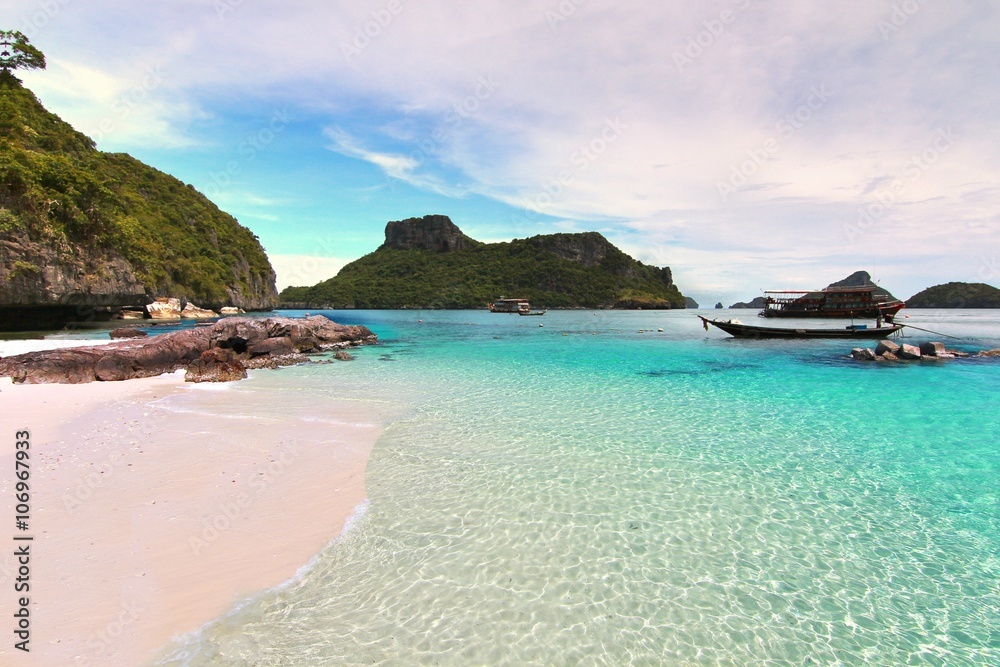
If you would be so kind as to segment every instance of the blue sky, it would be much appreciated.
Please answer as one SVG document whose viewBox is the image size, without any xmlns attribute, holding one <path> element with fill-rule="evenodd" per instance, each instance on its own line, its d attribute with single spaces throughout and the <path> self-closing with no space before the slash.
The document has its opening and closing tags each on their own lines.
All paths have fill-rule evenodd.
<svg viewBox="0 0 1000 667">
<path fill-rule="evenodd" d="M 259 235 L 278 273 L 279 287 L 317 282 L 381 244 L 386 221 L 434 213 L 446 214 L 474 239 L 496 241 L 545 233 L 596 230 L 643 262 L 670 266 L 680 289 L 704 305 L 750 299 L 763 289 L 823 286 L 861 268 L 904 299 L 927 286 L 955 280 L 1000 284 L 1000 5 L 984 1 L 866 0 L 767 3 L 753 0 L 653 3 L 636 0 L 485 0 L 463 3 L 435 0 L 313 1 L 187 0 L 141 3 L 119 0 L 0 0 L 4 26 L 25 33 L 48 57 L 49 69 L 22 77 L 48 108 L 96 139 L 101 150 L 128 152 L 198 188 Z"/>
</svg>

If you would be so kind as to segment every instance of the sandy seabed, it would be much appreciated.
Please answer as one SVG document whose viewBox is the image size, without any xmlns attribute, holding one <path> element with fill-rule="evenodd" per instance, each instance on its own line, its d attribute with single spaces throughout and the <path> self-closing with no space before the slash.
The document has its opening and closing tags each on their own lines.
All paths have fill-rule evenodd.
<svg viewBox="0 0 1000 667">
<path fill-rule="evenodd" d="M 331 404 L 322 419 L 255 417 L 253 406 L 236 407 L 230 392 L 184 384 L 182 373 L 139 380 L 79 385 L 14 385 L 0 378 L 0 527 L 0 540 L 8 544 L 0 550 L 0 615 L 7 627 L 0 627 L 0 665 L 137 665 L 151 662 L 169 640 L 194 631 L 251 595 L 287 581 L 340 532 L 365 497 L 365 464 L 382 428 L 357 404 Z M 26 532 L 16 529 L 15 434 L 22 429 L 30 431 L 30 515 Z M 20 596 L 30 599 L 30 653 L 18 651 L 14 633 Z M 30 544 L 29 591 L 15 592 L 20 566 L 14 549 Z M 206 409 L 172 410 L 162 406 L 186 392 L 184 404 Z M 13 539 L 31 535 L 31 542 Z"/>
</svg>

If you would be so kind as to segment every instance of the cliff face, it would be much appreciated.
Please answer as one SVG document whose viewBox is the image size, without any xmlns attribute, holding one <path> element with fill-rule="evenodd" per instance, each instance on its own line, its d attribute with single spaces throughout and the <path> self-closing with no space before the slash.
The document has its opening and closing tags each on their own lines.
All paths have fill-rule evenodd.
<svg viewBox="0 0 1000 667">
<path fill-rule="evenodd" d="M 49 112 L 11 74 L 0 72 L 0 330 L 57 326 L 78 316 L 147 303 L 157 296 L 172 296 L 213 308 L 231 304 L 249 310 L 273 308 L 277 303 L 274 273 L 257 238 L 193 188 L 126 155 L 98 152 L 91 140 Z"/>
<path fill-rule="evenodd" d="M 400 249 L 419 249 L 445 253 L 460 251 L 477 243 L 465 235 L 461 231 L 446 215 L 428 215 L 421 218 L 412 218 L 401 221 L 389 221 L 385 229 L 385 241 L 382 247 Z"/>
<path fill-rule="evenodd" d="M 372 253 L 344 267 L 337 276 L 311 287 L 289 287 L 281 293 L 281 302 L 299 307 L 374 308 L 483 308 L 487 302 L 502 296 L 526 298 L 539 307 L 638 308 L 684 308 L 684 299 L 672 281 L 670 269 L 644 265 L 625 254 L 597 232 L 545 235 L 503 243 L 484 244 L 468 237 L 446 216 L 428 216 L 387 224 L 385 243 Z"/>
</svg>

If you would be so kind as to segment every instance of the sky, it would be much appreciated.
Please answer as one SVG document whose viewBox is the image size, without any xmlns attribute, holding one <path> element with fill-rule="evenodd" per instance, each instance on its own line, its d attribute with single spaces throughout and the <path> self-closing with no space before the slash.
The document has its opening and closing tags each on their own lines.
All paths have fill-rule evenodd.
<svg viewBox="0 0 1000 667">
<path fill-rule="evenodd" d="M 983 0 L 817 0 L 813 2 L 734 0 L 651 2 L 647 0 L 359 0 L 355 1 L 169 0 L 154 3 L 114 0 L 0 0 L 0 27 L 23 31 L 47 56 L 48 68 L 21 77 L 48 108 L 93 138 L 101 150 L 126 152 L 194 186 L 259 236 L 276 270 L 278 286 L 314 284 L 383 243 L 385 222 L 430 214 L 447 214 L 469 237 L 488 242 L 559 232 L 596 231 L 642 262 L 671 268 L 678 288 L 704 306 L 752 299 L 766 289 L 818 288 L 862 269 L 900 298 L 948 281 L 1000 283 L 1000 3 Z"/>
</svg>

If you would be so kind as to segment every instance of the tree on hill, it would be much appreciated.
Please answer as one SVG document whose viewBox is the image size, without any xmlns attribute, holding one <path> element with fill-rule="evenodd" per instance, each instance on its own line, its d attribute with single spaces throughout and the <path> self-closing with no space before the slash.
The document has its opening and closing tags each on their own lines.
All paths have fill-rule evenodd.
<svg viewBox="0 0 1000 667">
<path fill-rule="evenodd" d="M 0 30 L 0 71 L 7 73 L 16 69 L 45 69 L 46 65 L 44 54 L 37 48 L 32 45 L 24 34 L 18 31 Z"/>
</svg>

